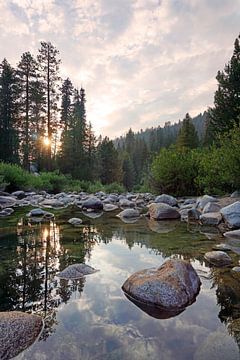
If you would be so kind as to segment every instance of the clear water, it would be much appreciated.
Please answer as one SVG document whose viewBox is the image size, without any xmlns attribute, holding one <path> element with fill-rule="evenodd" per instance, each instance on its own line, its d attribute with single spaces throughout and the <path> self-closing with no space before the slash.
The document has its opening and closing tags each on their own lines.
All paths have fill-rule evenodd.
<svg viewBox="0 0 240 360">
<path fill-rule="evenodd" d="M 17 310 L 38 313 L 45 319 L 45 327 L 39 339 L 29 348 L 17 356 L 17 360 L 48 359 L 85 359 L 115 359 L 128 360 L 154 359 L 161 360 L 238 359 L 240 339 L 240 274 L 234 273 L 228 268 L 221 269 L 209 268 L 203 257 L 204 253 L 212 249 L 213 244 L 219 243 L 223 240 L 215 229 L 206 229 L 177 222 L 149 222 L 144 218 L 133 224 L 126 224 L 116 217 L 116 213 L 105 214 L 99 218 L 91 220 L 74 209 L 67 209 L 58 213 L 54 222 L 30 226 L 23 218 L 23 210 L 16 212 L 16 216 L 0 220 L 0 311 Z M 160 265 L 170 256 L 190 260 L 201 278 L 202 284 L 200 292 L 195 302 L 179 315 L 166 319 L 157 319 L 147 314 L 127 299 L 121 289 L 123 283 L 134 271 Z M 80 280 L 68 281 L 58 279 L 55 274 L 74 262 L 84 262 L 101 271 Z M 74 216 L 83 218 L 83 225 L 77 229 L 69 225 L 66 220 Z M 234 260 L 234 264 L 238 264 L 238 244 L 234 244 L 236 253 L 230 253 Z"/>
</svg>

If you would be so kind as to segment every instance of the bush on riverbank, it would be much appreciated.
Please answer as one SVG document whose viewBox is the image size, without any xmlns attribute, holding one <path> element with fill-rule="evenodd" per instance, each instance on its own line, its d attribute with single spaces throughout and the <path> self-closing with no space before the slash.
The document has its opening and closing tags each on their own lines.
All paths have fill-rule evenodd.
<svg viewBox="0 0 240 360">
<path fill-rule="evenodd" d="M 240 127 L 236 127 L 228 133 L 222 136 L 217 143 L 208 148 L 199 148 L 199 149 L 179 151 L 174 147 L 167 149 L 162 149 L 153 161 L 151 170 L 152 178 L 152 186 L 158 193 L 163 192 L 177 196 L 192 195 L 197 195 L 205 193 L 219 194 L 220 195 L 240 188 Z"/>
<path fill-rule="evenodd" d="M 48 192 L 55 193 L 63 191 L 85 191 L 91 193 L 99 191 L 104 191 L 108 193 L 113 192 L 124 192 L 125 190 L 123 186 L 117 183 L 107 184 L 109 185 L 103 185 L 98 181 L 92 183 L 88 181 L 82 181 L 73 179 L 69 176 L 64 175 L 57 172 L 43 172 L 39 174 L 35 174 L 29 173 L 17 165 L 0 162 L 0 190 L 5 190 L 11 192 L 17 190 L 28 190 L 32 191 L 37 190 L 44 190 Z"/>
</svg>

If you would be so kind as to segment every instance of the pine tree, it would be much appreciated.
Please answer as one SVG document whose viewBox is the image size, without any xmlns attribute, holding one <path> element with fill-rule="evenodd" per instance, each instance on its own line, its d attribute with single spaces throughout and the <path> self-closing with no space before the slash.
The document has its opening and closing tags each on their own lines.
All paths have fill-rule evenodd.
<svg viewBox="0 0 240 360">
<path fill-rule="evenodd" d="M 0 66 L 0 159 L 7 162 L 11 162 L 15 163 L 19 161 L 18 150 L 19 146 L 19 142 L 17 128 L 17 123 L 19 107 L 17 102 L 18 98 L 18 89 L 16 75 L 15 71 L 7 61 L 8 60 L 4 59 Z"/>
<path fill-rule="evenodd" d="M 199 144 L 198 136 L 192 121 L 192 120 L 189 114 L 187 113 L 182 123 L 182 127 L 180 128 L 176 143 L 178 149 L 186 149 L 191 148 L 189 149 L 196 148 Z"/>
<path fill-rule="evenodd" d="M 122 166 L 123 176 L 123 184 L 128 191 L 131 191 L 135 183 L 135 179 L 136 175 L 133 163 L 128 153 L 126 152 L 124 157 Z"/>
<path fill-rule="evenodd" d="M 61 118 L 60 122 L 64 131 L 66 131 L 70 125 L 72 113 L 72 106 L 73 86 L 71 80 L 68 78 L 64 80 L 64 81 L 61 88 Z"/>
<path fill-rule="evenodd" d="M 37 72 L 37 62 L 29 52 L 27 52 L 22 55 L 21 60 L 18 65 L 17 73 L 18 77 L 18 81 L 20 94 L 21 123 L 21 147 L 23 155 L 23 166 L 26 170 L 30 171 L 30 157 L 32 160 L 32 152 L 33 148 L 32 144 L 33 140 L 32 135 L 35 131 L 35 123 L 33 122 L 32 115 L 33 106 L 32 99 L 32 92 L 34 89 L 34 81 L 36 80 Z"/>
<path fill-rule="evenodd" d="M 58 91 L 58 83 L 60 79 L 59 74 L 58 76 L 59 70 L 60 59 L 58 59 L 59 51 L 49 42 L 41 42 L 41 47 L 39 51 L 38 59 L 45 86 L 46 92 L 46 103 L 47 125 L 47 136 L 49 143 L 47 151 L 48 162 L 47 166 L 48 170 L 51 169 L 51 152 L 52 138 L 53 134 L 57 127 L 57 122 L 55 116 L 55 112 L 57 111 Z"/>
<path fill-rule="evenodd" d="M 235 41 L 233 54 L 229 62 L 225 67 L 224 71 L 219 71 L 216 78 L 218 82 L 218 88 L 215 93 L 214 102 L 214 107 L 210 109 L 210 124 L 213 131 L 215 135 L 223 133 L 228 131 L 236 125 L 239 125 L 240 121 L 240 35 Z"/>
<path fill-rule="evenodd" d="M 100 179 L 103 184 L 109 184 L 115 182 L 120 182 L 122 177 L 121 170 L 121 164 L 118 155 L 117 151 L 114 146 L 113 142 L 107 137 L 105 137 L 99 145 L 98 147 L 100 166 Z"/>
</svg>

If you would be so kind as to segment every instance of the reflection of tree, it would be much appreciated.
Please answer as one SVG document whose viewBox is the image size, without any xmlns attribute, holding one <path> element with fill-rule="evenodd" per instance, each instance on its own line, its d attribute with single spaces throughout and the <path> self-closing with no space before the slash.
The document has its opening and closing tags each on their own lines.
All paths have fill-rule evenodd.
<svg viewBox="0 0 240 360">
<path fill-rule="evenodd" d="M 36 312 L 42 315 L 45 320 L 45 328 L 41 336 L 42 339 L 46 339 L 54 330 L 56 322 L 57 308 L 62 302 L 66 303 L 70 298 L 73 293 L 78 293 L 80 297 L 84 287 L 85 279 L 76 280 L 72 282 L 68 282 L 61 280 L 56 277 L 56 273 L 75 261 L 74 253 L 77 246 L 69 246 L 60 244 L 60 238 L 59 227 L 53 222 L 42 224 L 35 226 L 27 226 L 25 222 L 20 222 L 17 231 L 17 236 L 11 236 L 11 246 L 7 246 L 5 251 L 0 253 L 0 310 L 16 310 Z M 90 246 L 86 245 L 80 248 L 80 258 L 83 262 L 85 257 L 89 256 Z M 87 232 L 85 237 L 90 236 Z"/>
<path fill-rule="evenodd" d="M 240 274 L 236 272 L 232 271 L 228 268 L 217 268 L 213 267 L 211 270 L 211 273 L 213 281 L 213 285 L 216 289 L 217 302 L 220 307 L 219 317 L 222 322 L 226 324 L 229 332 L 235 339 L 240 349 Z"/>
</svg>

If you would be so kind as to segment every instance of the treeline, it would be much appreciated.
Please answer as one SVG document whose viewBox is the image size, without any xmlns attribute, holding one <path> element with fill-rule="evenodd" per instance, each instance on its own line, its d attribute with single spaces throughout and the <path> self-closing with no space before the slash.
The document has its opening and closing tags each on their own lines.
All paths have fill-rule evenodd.
<svg viewBox="0 0 240 360">
<path fill-rule="evenodd" d="M 96 139 L 91 124 L 87 122 L 85 105 L 86 101 L 85 89 L 76 89 L 69 78 L 62 80 L 59 75 L 59 68 L 61 63 L 58 50 L 49 42 L 42 42 L 36 58 L 29 52 L 25 51 L 15 69 L 5 58 L 1 63 L 0 68 L 0 160 L 7 163 L 19 164 L 26 170 L 34 172 L 59 170 L 63 173 L 71 176 L 76 179 L 90 181 L 99 179 L 103 184 L 108 184 L 122 180 L 122 171 L 121 162 L 112 142 L 107 137 Z"/>
<path fill-rule="evenodd" d="M 218 87 L 214 97 L 214 106 L 207 111 L 206 130 L 202 145 L 198 141 L 195 130 L 190 118 L 187 114 L 174 146 L 162 149 L 154 159 L 151 168 L 151 175 L 149 182 L 156 191 L 161 192 L 165 192 L 177 195 L 191 195 L 200 194 L 204 192 L 219 194 L 233 191 L 240 188 L 240 48 L 240 35 L 235 41 L 233 55 L 223 71 L 219 71 L 216 78 L 218 82 Z"/>
<path fill-rule="evenodd" d="M 240 116 L 240 50 L 239 37 L 235 40 L 233 55 L 223 71 L 217 73 L 218 86 L 214 99 L 214 107 L 192 119 L 188 113 L 183 120 L 175 124 L 166 123 L 164 127 L 151 128 L 134 133 L 130 128 L 126 135 L 113 141 L 106 137 L 96 138 L 91 124 L 87 122 L 85 89 L 76 89 L 69 78 L 62 80 L 59 76 L 60 60 L 58 50 L 50 43 L 42 42 L 36 58 L 28 52 L 23 54 L 16 68 L 12 68 L 5 58 L 0 66 L 0 158 L 3 162 L 19 164 L 26 170 L 35 170 L 39 172 L 57 170 L 66 175 L 64 181 L 74 179 L 87 182 L 99 182 L 97 187 L 114 183 L 123 185 L 126 190 L 166 192 L 176 195 L 194 195 L 205 191 L 219 193 L 233 190 L 239 188 L 240 168 L 240 132 L 239 128 Z"/>
</svg>

